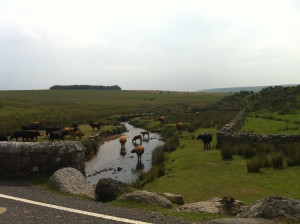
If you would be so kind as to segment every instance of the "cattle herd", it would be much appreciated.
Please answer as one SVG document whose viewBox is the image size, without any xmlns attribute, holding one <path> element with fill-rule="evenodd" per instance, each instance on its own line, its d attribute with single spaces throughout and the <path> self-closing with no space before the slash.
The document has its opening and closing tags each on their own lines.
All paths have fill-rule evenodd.
<svg viewBox="0 0 300 224">
<path fill-rule="evenodd" d="M 49 138 L 49 142 L 53 142 L 55 140 L 59 141 L 61 140 L 65 140 L 65 139 L 68 135 L 69 139 L 77 140 L 76 139 L 77 136 L 80 141 L 84 135 L 84 134 L 80 129 L 77 122 L 73 122 L 73 124 L 69 127 L 63 127 L 65 128 L 57 127 L 44 127 L 42 122 L 31 122 L 31 124 L 29 125 L 21 126 L 21 130 L 14 131 L 10 136 L 3 134 L 0 133 L 0 141 L 14 141 L 12 140 L 19 141 L 20 139 L 24 142 L 31 141 L 36 141 L 38 140 L 38 136 L 41 136 L 40 130 L 45 130 L 45 138 Z M 105 124 L 101 123 L 93 122 L 89 122 L 89 124 L 93 129 L 93 131 L 95 127 L 99 129 Z"/>
</svg>

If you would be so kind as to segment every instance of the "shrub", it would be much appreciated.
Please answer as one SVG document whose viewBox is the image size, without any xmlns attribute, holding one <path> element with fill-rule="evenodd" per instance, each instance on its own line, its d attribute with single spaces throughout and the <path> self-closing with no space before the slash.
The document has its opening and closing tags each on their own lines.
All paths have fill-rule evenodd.
<svg viewBox="0 0 300 224">
<path fill-rule="evenodd" d="M 250 172 L 259 172 L 261 167 L 261 159 L 258 157 L 255 157 L 251 158 L 251 160 L 247 161 L 247 171 Z"/>
<path fill-rule="evenodd" d="M 232 153 L 232 149 L 230 145 L 223 145 L 221 149 L 221 153 L 223 160 L 231 160 L 233 158 Z"/>
<path fill-rule="evenodd" d="M 280 169 L 284 169 L 282 168 L 286 167 L 287 163 L 286 159 L 283 153 L 281 152 L 272 152 L 272 162 L 273 168 Z"/>
<path fill-rule="evenodd" d="M 165 154 L 163 148 L 163 146 L 158 146 L 153 150 L 152 155 L 152 166 L 159 164 L 163 164 L 165 161 Z"/>
<path fill-rule="evenodd" d="M 298 144 L 288 144 L 283 147 L 283 152 L 286 158 L 287 162 L 287 163 L 289 166 L 293 166 L 300 165 L 300 145 Z"/>
</svg>

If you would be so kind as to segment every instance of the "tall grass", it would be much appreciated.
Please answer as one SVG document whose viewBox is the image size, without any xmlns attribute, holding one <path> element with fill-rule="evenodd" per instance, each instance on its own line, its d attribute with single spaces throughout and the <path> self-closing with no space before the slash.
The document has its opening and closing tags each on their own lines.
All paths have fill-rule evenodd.
<svg viewBox="0 0 300 224">
<path fill-rule="evenodd" d="M 272 167 L 278 169 L 282 169 L 288 166 L 293 166 L 300 165 L 300 143 L 294 144 L 288 144 L 284 145 L 279 148 L 275 148 L 272 144 L 263 143 L 261 144 L 257 144 L 253 145 L 247 144 L 234 144 L 236 145 L 228 144 L 224 144 L 221 149 L 221 155 L 224 160 L 228 160 L 232 159 L 232 155 L 239 155 L 247 159 L 251 159 L 247 163 L 247 168 L 249 172 L 258 172 L 260 168 L 265 167 Z"/>
</svg>

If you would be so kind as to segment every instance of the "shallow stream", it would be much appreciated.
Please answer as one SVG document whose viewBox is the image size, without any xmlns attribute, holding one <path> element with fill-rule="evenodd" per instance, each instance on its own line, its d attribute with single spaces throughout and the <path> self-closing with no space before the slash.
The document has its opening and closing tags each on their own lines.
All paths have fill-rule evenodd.
<svg viewBox="0 0 300 224">
<path fill-rule="evenodd" d="M 127 137 L 127 141 L 124 148 L 122 149 L 118 138 L 114 140 L 108 141 L 101 145 L 98 150 L 96 155 L 86 163 L 86 177 L 87 181 L 93 185 L 96 185 L 99 179 L 106 178 L 110 178 L 126 183 L 131 183 L 135 181 L 138 177 L 139 173 L 143 171 L 148 171 L 151 167 L 151 163 L 152 153 L 153 149 L 160 145 L 164 143 L 160 140 L 160 136 L 156 133 L 150 133 L 149 139 L 146 134 L 142 142 L 143 147 L 144 145 L 145 151 L 143 155 L 142 154 L 141 164 L 138 164 L 138 159 L 136 154 L 130 152 L 134 148 L 134 144 L 132 142 L 132 138 L 137 135 L 140 135 L 142 131 L 147 131 L 140 128 L 136 128 L 128 123 L 124 123 L 128 131 L 122 134 Z M 140 142 L 138 139 L 137 141 L 138 145 Z"/>
</svg>

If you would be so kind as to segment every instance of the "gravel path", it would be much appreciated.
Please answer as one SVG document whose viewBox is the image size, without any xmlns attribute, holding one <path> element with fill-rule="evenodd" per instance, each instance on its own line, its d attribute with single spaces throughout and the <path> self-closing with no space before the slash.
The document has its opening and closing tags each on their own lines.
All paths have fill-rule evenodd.
<svg viewBox="0 0 300 224">
<path fill-rule="evenodd" d="M 34 185 L 28 181 L 16 180 L 0 180 L 0 194 L 12 196 L 49 204 L 80 210 L 112 216 L 120 217 L 132 220 L 151 223 L 165 223 L 188 224 L 193 222 L 160 215 L 152 212 L 147 212 L 133 209 L 118 207 L 91 200 L 56 194 L 42 187 Z M 100 223 L 122 223 L 122 222 L 104 219 L 87 215 L 74 213 L 26 203 L 0 197 L 0 223 L 3 224 L 14 224 L 59 223 L 74 223 L 78 224 L 85 223 L 89 224 Z M 125 223 L 129 223 L 126 220 Z"/>
</svg>

